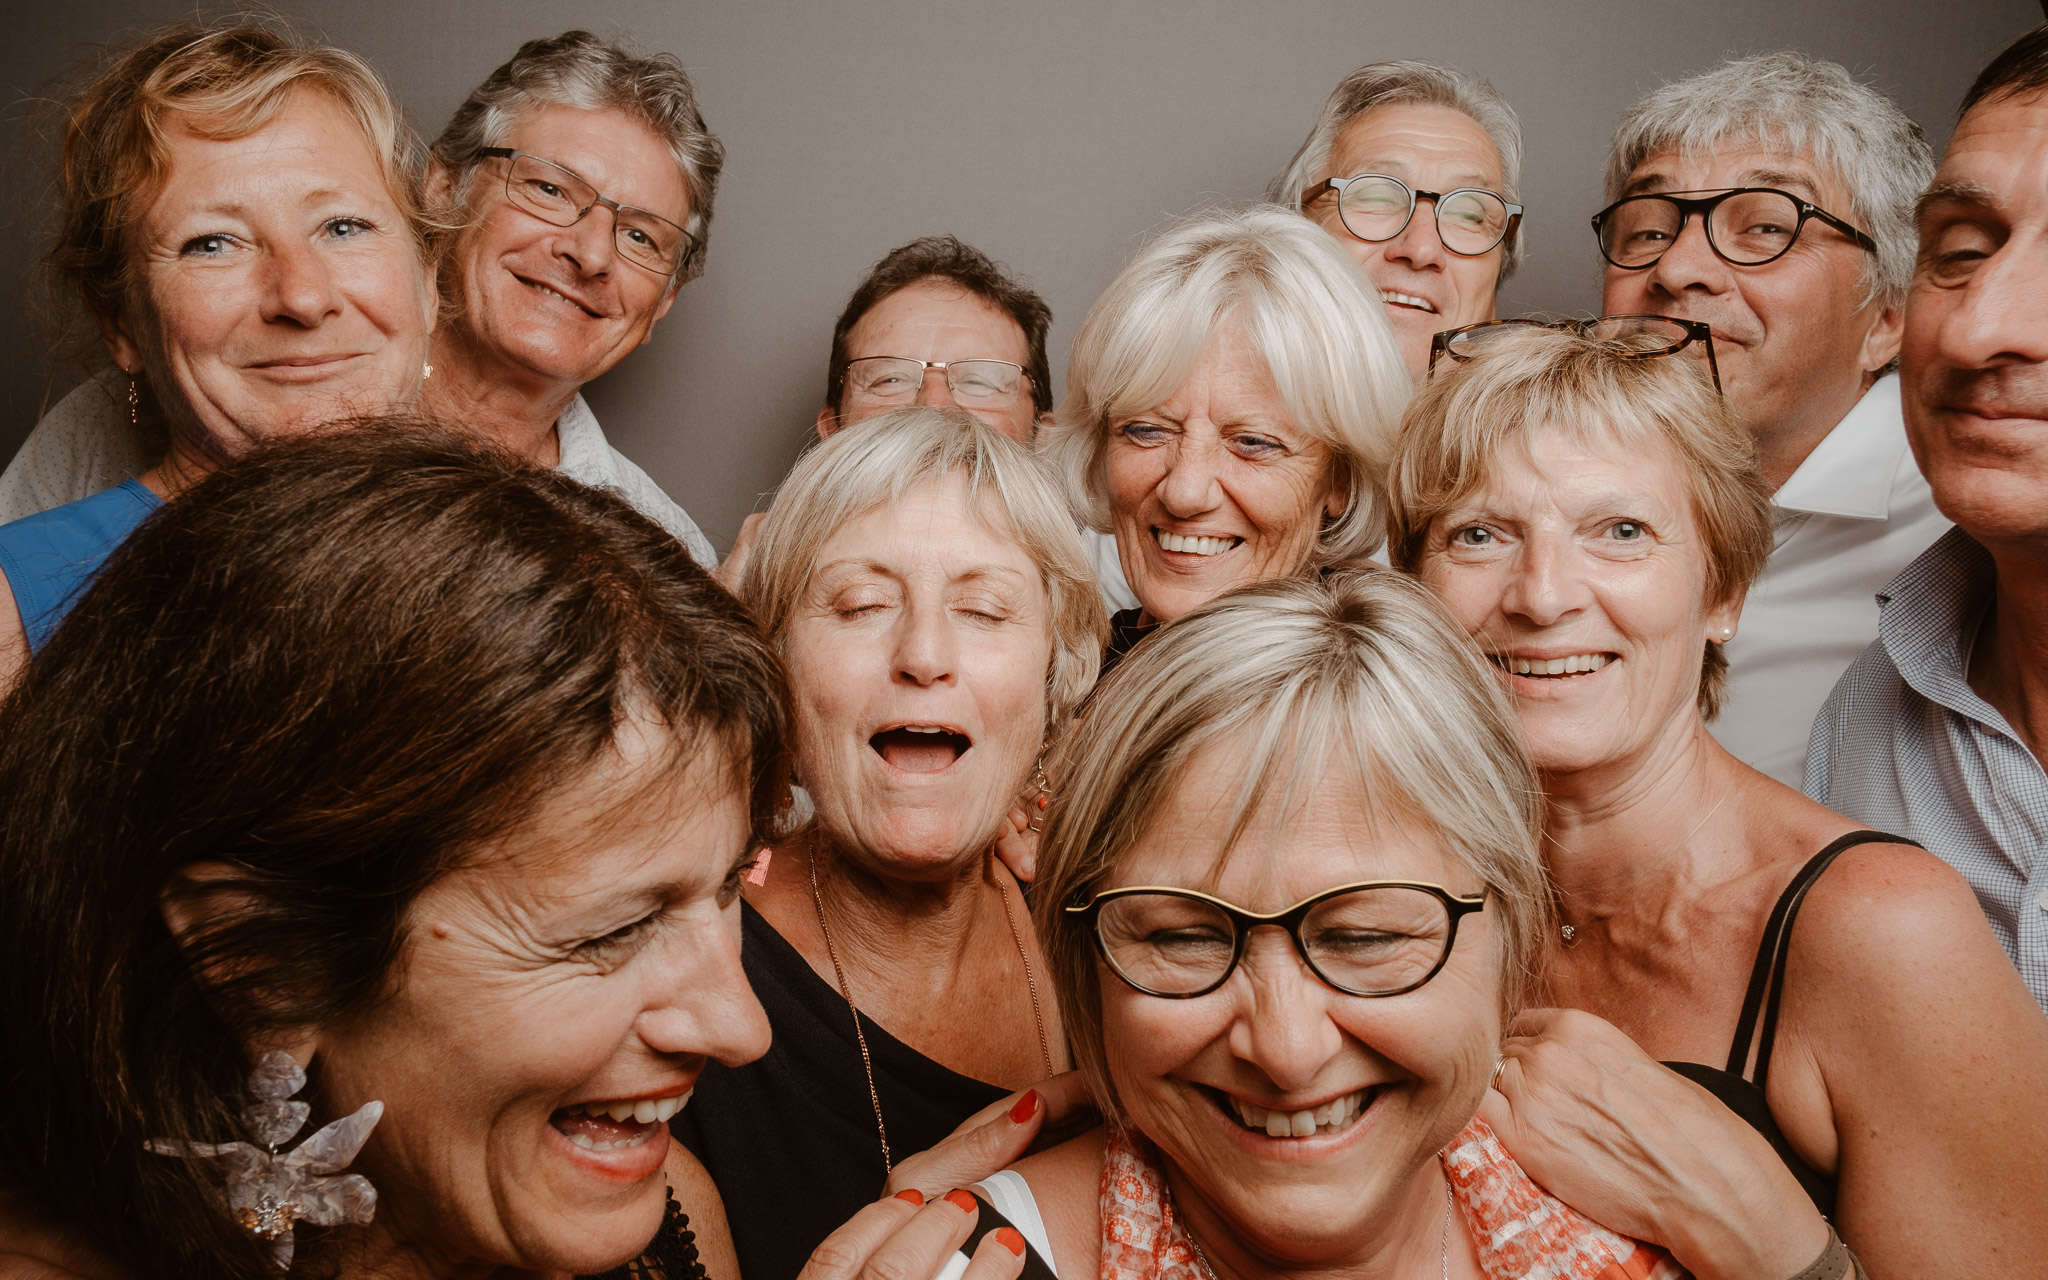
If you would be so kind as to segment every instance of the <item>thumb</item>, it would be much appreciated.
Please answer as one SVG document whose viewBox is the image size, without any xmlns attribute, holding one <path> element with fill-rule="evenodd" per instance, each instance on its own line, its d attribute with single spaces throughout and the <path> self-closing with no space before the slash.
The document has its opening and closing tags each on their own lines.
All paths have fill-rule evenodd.
<svg viewBox="0 0 2048 1280">
<path fill-rule="evenodd" d="M 1044 1097 L 1035 1088 L 1018 1097 L 1009 1109 L 977 1125 L 961 1128 L 931 1148 L 894 1165 L 884 1194 L 915 1188 L 930 1198 L 952 1188 L 965 1187 L 997 1173 L 1022 1157 L 1045 1122 L 1048 1111 Z"/>
</svg>

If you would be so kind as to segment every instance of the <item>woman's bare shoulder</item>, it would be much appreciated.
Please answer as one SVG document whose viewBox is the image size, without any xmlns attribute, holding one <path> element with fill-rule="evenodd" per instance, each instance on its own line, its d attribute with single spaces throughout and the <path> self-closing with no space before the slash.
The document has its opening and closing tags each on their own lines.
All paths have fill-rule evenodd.
<svg viewBox="0 0 2048 1280">
<path fill-rule="evenodd" d="M 1099 1189 L 1107 1135 L 1100 1126 L 1066 1142 L 1028 1157 L 1011 1167 L 1028 1182 L 1055 1255 L 1055 1268 L 1061 1276 L 1085 1277 L 1095 1275 L 1099 1268 L 1101 1233 Z"/>
</svg>

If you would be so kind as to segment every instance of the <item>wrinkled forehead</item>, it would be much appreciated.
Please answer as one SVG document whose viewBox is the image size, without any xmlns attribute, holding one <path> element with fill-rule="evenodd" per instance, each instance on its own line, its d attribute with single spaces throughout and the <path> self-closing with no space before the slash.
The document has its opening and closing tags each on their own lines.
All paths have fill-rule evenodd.
<svg viewBox="0 0 2048 1280">
<path fill-rule="evenodd" d="M 1383 173 L 1415 186 L 1439 191 L 1469 186 L 1501 191 L 1505 184 L 1504 163 L 1491 136 L 1478 121 L 1456 107 L 1435 103 L 1402 101 L 1372 105 L 1348 119 L 1332 140 L 1328 177 L 1344 177 L 1367 171 Z"/>
<path fill-rule="evenodd" d="M 1709 192 L 1740 187 L 1766 187 L 1784 190 L 1841 215 L 1854 210 L 1853 191 L 1835 158 L 1826 154 L 1814 143 L 1798 145 L 1782 131 L 1764 124 L 1737 126 L 1709 135 L 1684 137 L 1645 156 L 1632 170 L 1621 192 L 1623 196 L 1669 192 Z"/>
</svg>

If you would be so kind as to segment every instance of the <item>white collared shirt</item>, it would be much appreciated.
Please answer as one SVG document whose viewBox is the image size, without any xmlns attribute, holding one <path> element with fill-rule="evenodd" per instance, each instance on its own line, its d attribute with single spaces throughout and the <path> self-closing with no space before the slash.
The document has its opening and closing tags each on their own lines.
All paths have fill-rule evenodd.
<svg viewBox="0 0 2048 1280">
<path fill-rule="evenodd" d="M 151 444 L 129 420 L 126 405 L 128 377 L 111 368 L 75 388 L 41 418 L 0 479 L 0 525 L 109 489 L 136 477 L 156 462 Z M 695 522 L 639 468 L 610 445 L 580 393 L 566 406 L 557 422 L 560 457 L 557 468 L 572 480 L 613 491 L 685 544 L 694 559 L 709 571 L 717 566 L 716 555 Z"/>
<path fill-rule="evenodd" d="M 1123 574 L 1117 543 L 1113 534 L 1103 533 L 1083 527 L 1081 536 L 1097 578 L 1098 588 L 1108 614 L 1138 608 L 1140 603 L 1130 588 Z"/>
<path fill-rule="evenodd" d="M 1905 437 L 1898 376 L 1881 378 L 1809 455 L 1773 498 L 1774 552 L 1748 594 L 1736 635 L 1725 650 L 1731 667 L 1720 714 L 1710 727 L 1719 742 L 1744 762 L 1795 788 L 1801 785 L 1812 723 L 1838 678 L 1879 633 L 1878 592 L 1951 526 L 1937 510 Z"/>
</svg>

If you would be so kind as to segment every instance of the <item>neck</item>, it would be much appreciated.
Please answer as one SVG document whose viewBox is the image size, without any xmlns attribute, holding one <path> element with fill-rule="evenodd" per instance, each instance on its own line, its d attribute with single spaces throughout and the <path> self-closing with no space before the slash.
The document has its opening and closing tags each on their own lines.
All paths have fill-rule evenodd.
<svg viewBox="0 0 2048 1280">
<path fill-rule="evenodd" d="M 1659 912 L 1742 870 L 1729 853 L 1724 828 L 1740 827 L 1741 800 L 1734 793 L 1746 785 L 1744 768 L 1713 739 L 1696 713 L 1687 713 L 1651 748 L 1630 759 L 1574 771 L 1545 771 L 1544 855 L 1566 922 L 1583 932 L 1617 916 Z"/>
<path fill-rule="evenodd" d="M 1416 1280 L 1440 1276 L 1450 1269 L 1448 1255 L 1456 1252 L 1462 1265 L 1470 1250 L 1469 1233 L 1460 1214 L 1450 1210 L 1448 1183 L 1438 1159 L 1427 1159 L 1359 1233 L 1362 1242 L 1340 1254 L 1309 1261 L 1276 1256 L 1247 1241 L 1200 1194 L 1169 1160 L 1165 1160 L 1165 1177 L 1173 1203 L 1216 1280 Z M 1273 1242 L 1284 1250 L 1296 1242 L 1283 1238 Z"/>
<path fill-rule="evenodd" d="M 437 330 L 432 345 L 433 376 L 424 384 L 421 400 L 423 413 L 476 431 L 541 466 L 559 466 L 560 452 L 555 423 L 581 387 L 580 383 L 544 377 L 487 349 L 466 326 L 456 321 Z"/>
<path fill-rule="evenodd" d="M 1997 571 L 1993 608 L 1981 629 L 1969 660 L 1968 679 L 1974 690 L 2001 713 L 2039 760 L 2048 761 L 2048 549 L 1994 546 L 1990 548 Z"/>
<path fill-rule="evenodd" d="M 166 503 L 225 464 L 191 444 L 181 436 L 173 434 L 168 452 L 157 464 L 137 478 Z"/>
<path fill-rule="evenodd" d="M 1802 398 L 1798 415 L 1766 426 L 1751 426 L 1756 443 L 1759 467 L 1772 494 L 1781 488 L 1836 426 L 1845 418 L 1878 379 L 1874 372 L 1864 372 L 1853 382 L 1819 388 L 1815 394 Z"/>
<path fill-rule="evenodd" d="M 346 1243 L 337 1235 L 331 1255 L 323 1249 L 321 1260 L 334 1262 L 334 1274 L 350 1276 L 353 1280 L 575 1280 L 567 1271 L 543 1271 L 509 1267 L 478 1260 L 459 1260 L 442 1255 L 438 1250 L 423 1249 L 398 1238 L 390 1229 L 374 1222 L 368 1227 L 346 1233 Z M 299 1242 L 302 1253 L 307 1243 L 302 1236 Z"/>
<path fill-rule="evenodd" d="M 936 879 L 899 880 L 878 873 L 816 829 L 803 841 L 802 856 L 809 860 L 802 892 L 809 896 L 809 873 L 815 871 L 818 897 L 837 958 L 850 977 L 858 973 L 872 983 L 914 975 L 915 988 L 942 991 L 979 944 L 989 943 L 981 932 L 993 926 L 1007 948 L 1011 942 L 1006 928 L 989 919 L 991 910 L 1005 910 L 1004 891 L 1014 882 L 989 851 L 962 860 L 952 874 Z"/>
</svg>

